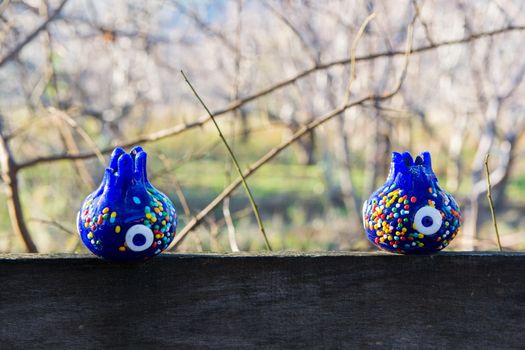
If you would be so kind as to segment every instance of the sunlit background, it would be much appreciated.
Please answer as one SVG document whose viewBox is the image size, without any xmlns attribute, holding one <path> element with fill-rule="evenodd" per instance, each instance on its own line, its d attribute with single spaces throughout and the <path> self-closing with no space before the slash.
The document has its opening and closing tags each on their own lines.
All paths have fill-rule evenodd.
<svg viewBox="0 0 525 350">
<path fill-rule="evenodd" d="M 307 124 L 342 106 L 351 76 L 350 57 L 355 56 L 355 78 L 349 92 L 350 101 L 391 91 L 402 76 L 407 41 L 415 52 L 410 55 L 407 74 L 398 93 L 388 100 L 373 100 L 354 106 L 289 145 L 275 158 L 263 165 L 248 180 L 274 250 L 374 250 L 363 232 L 360 215 L 362 201 L 385 181 L 392 151 L 432 151 L 434 168 L 442 186 L 455 195 L 465 215 L 461 234 L 449 245 L 451 250 L 497 250 L 496 237 L 486 198 L 485 156 L 490 153 L 491 180 L 502 246 L 509 251 L 525 249 L 525 132 L 525 4 L 521 1 L 281 1 L 247 0 L 189 1 L 166 0 L 136 1 L 114 0 L 2 1 L 0 7 L 0 89 L 2 190 L 0 196 L 0 252 L 21 252 L 27 249 L 18 232 L 26 227 L 39 252 L 85 252 L 76 233 L 75 218 L 81 202 L 100 182 L 109 155 L 105 152 L 114 146 L 140 144 L 149 152 L 149 179 L 172 199 L 179 213 L 179 231 L 238 176 L 216 131 L 179 72 L 183 70 L 216 117 L 244 170 Z M 241 186 L 188 234 L 177 251 L 257 251 L 266 249 L 244 190 Z M 358 30 L 371 13 L 376 14 L 359 38 Z M 19 199 L 17 216 L 7 208 Z"/>
</svg>

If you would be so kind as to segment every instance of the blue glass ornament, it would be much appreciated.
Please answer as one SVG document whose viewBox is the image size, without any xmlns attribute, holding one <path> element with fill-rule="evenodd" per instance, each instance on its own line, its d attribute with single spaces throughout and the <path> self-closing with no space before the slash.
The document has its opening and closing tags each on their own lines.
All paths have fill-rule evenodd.
<svg viewBox="0 0 525 350">
<path fill-rule="evenodd" d="M 173 205 L 169 198 L 158 190 L 148 181 L 146 166 L 147 153 L 140 147 L 134 147 L 129 155 L 121 148 L 117 148 L 113 151 L 109 166 L 106 170 L 100 186 L 85 199 L 77 216 L 77 226 L 82 241 L 91 252 L 98 256 L 112 260 L 137 260 L 149 258 L 158 254 L 168 247 L 174 238 L 177 222 L 177 216 Z"/>
<path fill-rule="evenodd" d="M 459 207 L 452 195 L 445 191 L 439 186 L 437 178 L 432 169 L 430 152 L 424 152 L 413 159 L 409 152 L 401 153 L 393 152 L 390 170 L 386 183 L 373 193 L 363 206 L 363 224 L 369 240 L 380 249 L 391 252 L 404 254 L 435 253 L 446 247 L 457 235 L 462 221 Z"/>
</svg>

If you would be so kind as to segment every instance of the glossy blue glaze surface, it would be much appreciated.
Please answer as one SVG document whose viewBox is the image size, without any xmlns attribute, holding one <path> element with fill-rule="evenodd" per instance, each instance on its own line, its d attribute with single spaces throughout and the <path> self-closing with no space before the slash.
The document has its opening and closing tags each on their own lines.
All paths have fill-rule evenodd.
<svg viewBox="0 0 525 350">
<path fill-rule="evenodd" d="M 370 241 L 379 248 L 386 251 L 405 254 L 434 253 L 444 248 L 457 236 L 461 223 L 461 216 L 459 207 L 454 198 L 439 186 L 437 178 L 432 169 L 430 152 L 425 152 L 413 159 L 409 152 L 401 153 L 394 152 L 388 177 L 385 184 L 375 191 L 363 205 L 363 221 L 365 230 Z"/>
<path fill-rule="evenodd" d="M 146 167 L 147 153 L 140 147 L 135 147 L 128 155 L 122 148 L 116 148 L 112 154 L 109 166 L 106 170 L 99 188 L 89 195 L 83 202 L 77 217 L 77 227 L 82 241 L 90 251 L 101 257 L 112 260 L 137 260 L 149 258 L 158 254 L 168 247 L 174 237 L 177 223 L 177 216 L 173 204 L 168 197 L 159 191 L 148 181 Z"/>
</svg>

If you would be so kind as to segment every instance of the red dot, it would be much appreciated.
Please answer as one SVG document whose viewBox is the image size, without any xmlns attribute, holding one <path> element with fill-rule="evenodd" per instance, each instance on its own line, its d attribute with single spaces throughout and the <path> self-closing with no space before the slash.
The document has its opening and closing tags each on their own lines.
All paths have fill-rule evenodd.
<svg viewBox="0 0 525 350">
<path fill-rule="evenodd" d="M 417 198 L 413 196 L 412 196 L 410 200 L 413 204 L 414 203 L 417 201 Z"/>
<path fill-rule="evenodd" d="M 406 210 L 407 210 L 411 207 L 409 205 L 405 205 L 404 208 Z"/>
</svg>

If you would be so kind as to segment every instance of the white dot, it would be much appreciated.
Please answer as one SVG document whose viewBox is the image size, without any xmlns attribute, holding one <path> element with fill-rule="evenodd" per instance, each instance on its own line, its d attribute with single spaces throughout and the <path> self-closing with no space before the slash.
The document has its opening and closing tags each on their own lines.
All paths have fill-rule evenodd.
<svg viewBox="0 0 525 350">
<path fill-rule="evenodd" d="M 126 233 L 125 240 L 127 245 L 130 250 L 137 252 L 143 251 L 149 248 L 153 242 L 154 237 L 151 229 L 144 225 L 138 224 L 128 229 Z M 144 243 L 137 245 L 133 242 L 134 238 L 139 235 L 144 237 Z"/>
</svg>

